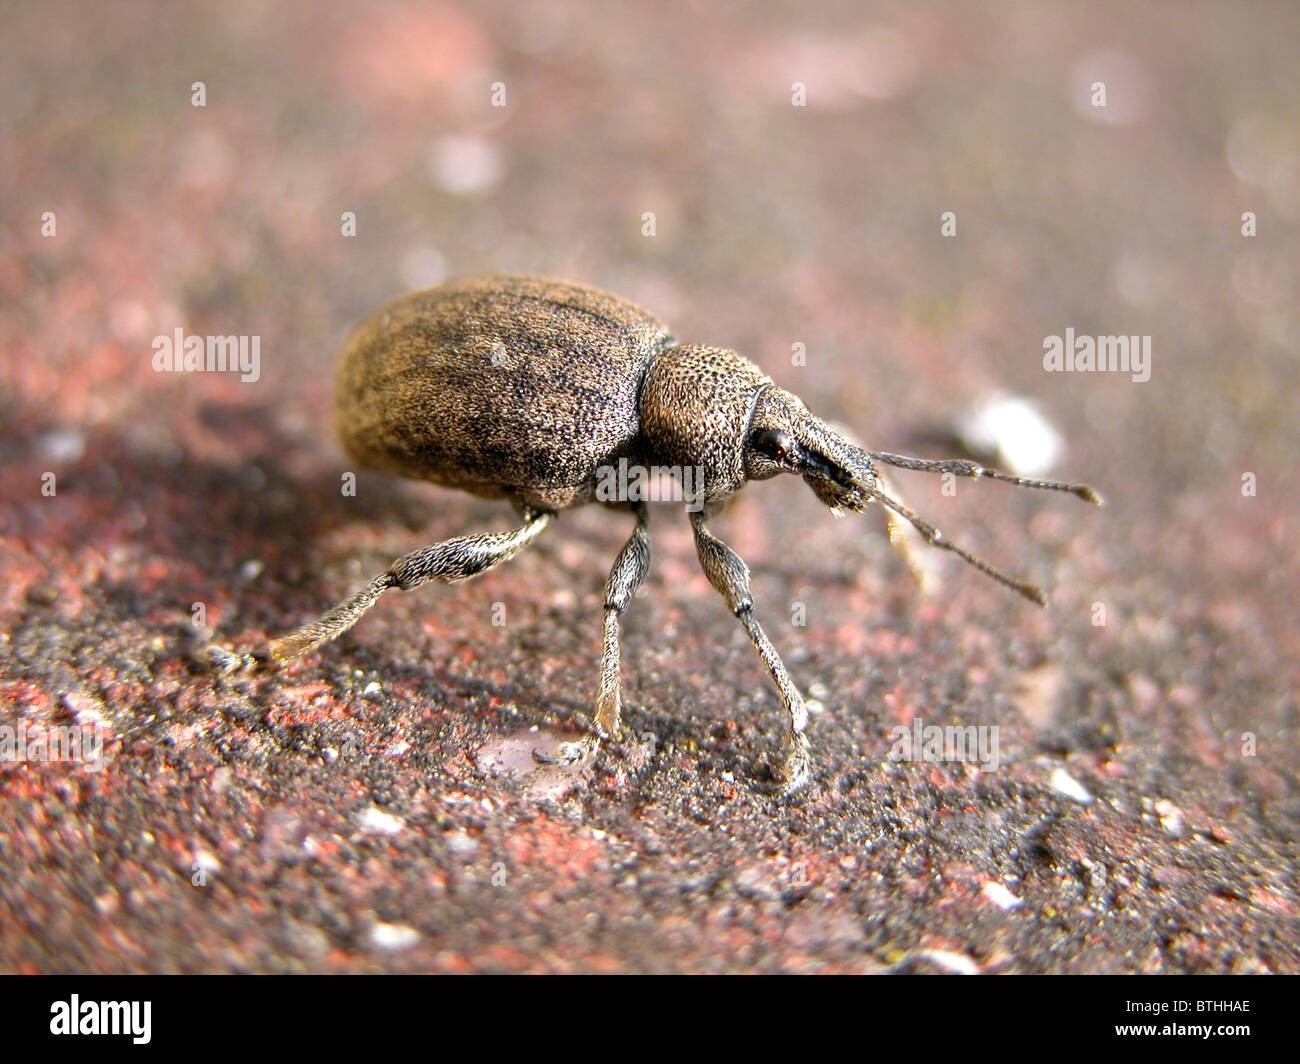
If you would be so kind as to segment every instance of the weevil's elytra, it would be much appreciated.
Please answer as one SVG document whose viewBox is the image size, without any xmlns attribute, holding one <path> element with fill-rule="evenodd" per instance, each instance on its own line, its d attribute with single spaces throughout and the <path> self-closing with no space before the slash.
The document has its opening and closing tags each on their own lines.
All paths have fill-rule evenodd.
<svg viewBox="0 0 1300 1064">
<path fill-rule="evenodd" d="M 630 303 L 591 289 L 539 279 L 490 277 L 453 283 L 406 296 L 365 322 L 349 341 L 340 369 L 336 394 L 337 422 L 346 452 L 364 466 L 514 502 L 518 506 L 552 512 L 591 500 L 597 469 L 634 453 L 641 427 L 640 395 L 650 364 L 672 340 L 664 324 Z"/>
<path fill-rule="evenodd" d="M 465 580 L 507 559 L 537 536 L 558 511 L 595 501 L 634 512 L 636 528 L 614 562 L 605 587 L 601 669 L 591 733 L 564 753 L 575 760 L 620 731 L 619 619 L 648 573 L 650 547 L 644 500 L 598 498 L 597 479 L 622 460 L 632 467 L 692 467 L 702 478 L 703 495 L 689 513 L 699 559 L 709 581 L 739 620 L 771 675 L 787 715 L 786 748 L 779 789 L 787 794 L 807 783 L 811 769 L 804 702 L 755 616 L 747 565 L 705 525 L 745 483 L 787 473 L 799 474 L 822 502 L 835 510 L 861 511 L 874 502 L 913 526 L 929 543 L 955 553 L 986 573 L 1042 605 L 1043 593 L 973 557 L 889 494 L 876 463 L 1065 492 L 1100 503 L 1087 486 L 1014 477 L 964 460 L 931 461 L 862 449 L 828 426 L 742 355 L 724 349 L 676 342 L 663 322 L 625 300 L 582 285 L 533 277 L 492 276 L 454 281 L 403 297 L 362 324 L 347 343 L 338 375 L 336 406 L 339 431 L 347 453 L 360 465 L 511 502 L 523 522 L 512 531 L 454 538 L 410 553 L 327 615 L 270 644 L 277 663 L 304 654 L 351 627 L 389 587 L 410 590 L 431 579 Z"/>
</svg>

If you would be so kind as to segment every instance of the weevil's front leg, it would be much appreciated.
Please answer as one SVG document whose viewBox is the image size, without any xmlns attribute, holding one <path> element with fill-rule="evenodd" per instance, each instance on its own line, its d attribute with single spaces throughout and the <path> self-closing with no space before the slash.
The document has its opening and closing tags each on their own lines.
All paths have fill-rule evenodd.
<svg viewBox="0 0 1300 1064">
<path fill-rule="evenodd" d="M 931 593 L 938 585 L 937 555 L 929 550 L 926 539 L 909 523 L 893 511 L 885 508 L 888 538 L 892 547 L 899 553 L 923 594 Z M 890 477 L 878 470 L 875 475 L 880 488 L 896 500 L 906 505 L 906 500 Z"/>
<path fill-rule="evenodd" d="M 706 529 L 701 516 L 693 514 L 691 518 L 697 550 L 703 570 L 712 585 L 724 598 L 728 606 L 740 621 L 771 675 L 788 718 L 785 759 L 780 775 L 779 792 L 783 797 L 806 785 L 810 777 L 810 747 L 805 732 L 808 718 L 807 709 L 799 692 L 790 679 L 780 658 L 754 615 L 749 585 L 749 569 L 741 558 Z"/>
<path fill-rule="evenodd" d="M 352 627 L 389 587 L 408 591 L 434 578 L 450 583 L 472 577 L 511 557 L 540 533 L 550 520 L 551 513 L 525 512 L 526 524 L 507 532 L 455 538 L 431 545 L 404 556 L 359 592 L 317 620 L 271 642 L 271 655 L 278 664 L 309 652 Z"/>
<path fill-rule="evenodd" d="M 600 740 L 616 738 L 621 727 L 619 617 L 624 613 L 638 588 L 643 584 L 649 570 L 650 548 L 646 507 L 640 503 L 637 508 L 637 525 L 612 567 L 605 587 L 601 674 L 591 732 L 579 740 L 563 745 L 555 757 L 533 753 L 539 761 L 577 761 L 594 752 Z"/>
</svg>

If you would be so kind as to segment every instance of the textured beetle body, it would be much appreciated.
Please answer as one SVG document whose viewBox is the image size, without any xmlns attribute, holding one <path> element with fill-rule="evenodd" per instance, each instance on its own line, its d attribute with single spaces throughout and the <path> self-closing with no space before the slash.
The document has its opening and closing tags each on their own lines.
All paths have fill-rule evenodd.
<svg viewBox="0 0 1300 1064">
<path fill-rule="evenodd" d="M 532 277 L 488 277 L 456 281 L 404 297 L 367 320 L 349 340 L 338 375 L 337 418 L 345 450 L 361 465 L 511 502 L 524 521 L 512 531 L 453 538 L 410 553 L 323 617 L 271 643 L 271 657 L 283 663 L 346 631 L 390 588 L 409 590 L 431 580 L 466 580 L 509 558 L 541 532 L 557 511 L 596 500 L 635 511 L 638 523 L 611 570 L 605 587 L 601 674 L 589 734 L 566 751 L 565 759 L 584 757 L 620 731 L 619 620 L 648 573 L 649 539 L 645 502 L 637 498 L 607 498 L 595 490 L 603 474 L 620 465 L 690 470 L 701 496 L 690 520 L 701 567 L 742 626 L 771 675 L 786 714 L 785 759 L 776 776 L 786 794 L 809 780 L 808 716 L 802 699 L 754 614 L 747 565 L 706 527 L 706 521 L 744 484 L 789 472 L 801 476 L 817 497 L 834 511 L 860 511 L 877 502 L 916 529 L 929 543 L 950 551 L 1037 602 L 1046 603 L 1042 592 L 997 570 L 964 551 L 888 493 L 875 463 L 1067 492 L 1099 502 L 1087 486 L 1023 479 L 961 460 L 931 461 L 863 449 L 810 413 L 798 397 L 774 384 L 757 366 L 732 350 L 675 342 L 664 324 L 632 303 L 585 286 Z"/>
<path fill-rule="evenodd" d="M 665 325 L 633 304 L 587 287 L 538 279 L 491 277 L 448 284 L 404 297 L 367 320 L 350 338 L 339 370 L 336 409 L 340 435 L 350 457 L 369 467 L 551 512 L 591 501 L 598 471 L 623 459 L 637 460 L 644 444 L 639 413 L 641 392 L 650 364 L 672 340 Z"/>
</svg>

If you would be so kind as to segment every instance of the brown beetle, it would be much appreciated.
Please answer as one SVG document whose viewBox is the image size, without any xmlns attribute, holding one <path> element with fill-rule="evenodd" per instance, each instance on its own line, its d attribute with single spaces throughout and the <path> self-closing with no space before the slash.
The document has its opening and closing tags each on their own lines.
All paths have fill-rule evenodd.
<svg viewBox="0 0 1300 1064">
<path fill-rule="evenodd" d="M 729 349 L 677 343 L 661 321 L 627 301 L 583 285 L 532 277 L 491 276 L 455 281 L 401 298 L 362 324 L 347 344 L 337 379 L 337 421 L 345 450 L 361 465 L 510 502 L 524 522 L 513 531 L 450 539 L 413 552 L 317 621 L 270 643 L 272 656 L 279 664 L 308 652 L 351 627 L 389 587 L 410 590 L 432 579 L 454 581 L 471 577 L 508 558 L 536 537 L 558 511 L 592 501 L 633 511 L 638 524 L 613 565 L 605 588 L 602 667 L 591 732 L 562 752 L 567 761 L 583 757 L 620 732 L 619 619 L 648 572 L 649 544 L 644 493 L 609 489 L 612 470 L 663 468 L 699 474 L 688 508 L 702 570 L 740 621 L 772 676 L 789 721 L 780 793 L 790 793 L 808 781 L 810 761 L 804 702 L 754 614 L 746 563 L 706 528 L 706 523 L 746 482 L 796 472 L 831 509 L 861 511 L 876 501 L 912 525 L 930 543 L 950 551 L 1041 605 L 1043 593 L 1000 572 L 944 539 L 938 530 L 885 492 L 875 463 L 1068 492 L 1095 503 L 1101 501 L 1090 487 L 1010 476 L 964 460 L 930 461 L 861 449 L 810 413 L 795 395 L 778 387 L 753 363 Z"/>
</svg>

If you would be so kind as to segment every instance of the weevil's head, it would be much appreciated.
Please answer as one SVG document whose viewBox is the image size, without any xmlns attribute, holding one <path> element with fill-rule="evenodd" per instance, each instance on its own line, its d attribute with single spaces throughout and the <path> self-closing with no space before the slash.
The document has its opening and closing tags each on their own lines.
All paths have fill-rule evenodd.
<svg viewBox="0 0 1300 1064">
<path fill-rule="evenodd" d="M 801 476 L 820 501 L 835 511 L 864 509 L 874 496 L 876 477 L 871 456 L 811 413 L 797 396 L 774 385 L 768 385 L 758 393 L 743 445 L 745 475 L 747 480 L 765 480 L 782 473 L 794 473 Z"/>
<path fill-rule="evenodd" d="M 711 512 L 750 480 L 763 480 L 784 472 L 800 474 L 822 502 L 835 509 L 862 510 L 868 503 L 876 479 L 869 455 L 812 415 L 796 396 L 776 386 L 756 365 L 734 351 L 697 345 L 677 345 L 660 352 L 647 373 L 640 403 L 642 426 L 655 462 L 695 470 L 696 482 L 702 485 L 701 509 Z"/>
<path fill-rule="evenodd" d="M 1015 579 L 944 538 L 938 529 L 888 494 L 877 473 L 876 463 L 915 470 L 1005 481 L 1022 487 L 1071 493 L 1087 502 L 1100 503 L 1100 497 L 1087 485 L 1029 479 L 988 469 L 966 460 L 931 461 L 883 452 L 867 452 L 809 412 L 799 397 L 775 385 L 755 365 L 732 351 L 681 344 L 661 351 L 647 372 L 640 401 L 641 424 L 653 461 L 693 468 L 704 480 L 697 507 L 707 517 L 749 480 L 766 480 L 781 473 L 799 474 L 822 503 L 836 511 L 861 511 L 876 502 L 909 524 L 933 546 L 952 552 L 991 577 L 1040 605 L 1046 605 L 1045 594 L 1033 584 Z"/>
</svg>

